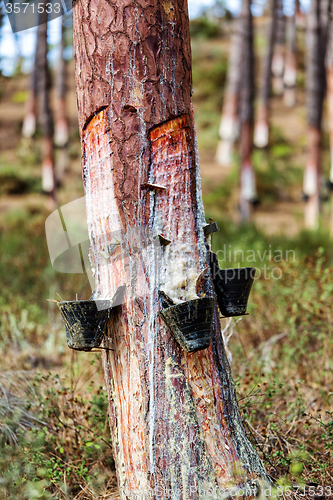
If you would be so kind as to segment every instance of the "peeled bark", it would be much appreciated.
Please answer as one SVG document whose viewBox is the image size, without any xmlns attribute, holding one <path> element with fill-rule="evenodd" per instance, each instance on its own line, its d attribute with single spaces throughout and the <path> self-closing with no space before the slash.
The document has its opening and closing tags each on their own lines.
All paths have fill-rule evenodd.
<svg viewBox="0 0 333 500">
<path fill-rule="evenodd" d="M 62 33 L 60 45 L 60 55 L 57 68 L 55 81 L 56 93 L 56 102 L 55 125 L 54 141 L 56 146 L 63 147 L 68 143 L 68 123 L 66 109 L 66 91 L 67 93 L 66 79 L 67 65 L 64 57 L 65 41 L 65 28 L 64 26 L 65 16 L 63 16 L 62 25 Z"/>
<path fill-rule="evenodd" d="M 320 208 L 321 157 L 322 120 L 323 106 L 323 102 L 326 90 L 325 67 L 325 57 L 327 42 L 327 26 L 328 1 L 318 0 L 313 0 L 308 16 L 307 39 L 307 73 L 306 98 L 308 122 L 308 157 L 305 169 L 304 182 L 304 191 L 307 201 L 305 209 L 305 226 L 312 229 L 317 227 Z"/>
<path fill-rule="evenodd" d="M 277 0 L 272 0 L 271 7 L 271 12 L 272 14 L 268 39 L 268 48 L 263 65 L 260 90 L 259 94 L 258 111 L 258 118 L 255 126 L 254 139 L 255 146 L 262 148 L 268 146 L 269 134 L 269 102 L 271 95 L 272 63 L 277 22 Z"/>
<path fill-rule="evenodd" d="M 283 11 L 283 0 L 277 0 L 276 7 L 276 16 L 277 20 L 276 29 L 276 38 L 273 57 L 272 62 L 272 72 L 274 76 L 273 81 L 273 88 L 275 93 L 279 95 L 283 94 L 283 78 L 285 59 L 285 17 Z"/>
<path fill-rule="evenodd" d="M 233 383 L 221 335 L 219 316 L 215 305 L 211 347 L 190 355 L 181 349 L 159 315 L 162 305 L 158 292 L 162 290 L 175 301 L 187 301 L 196 298 L 196 278 L 208 265 L 209 242 L 202 229 L 205 223 L 201 194 L 200 176 L 191 103 L 191 60 L 187 1 L 140 0 L 136 3 L 126 0 L 116 2 L 80 0 L 73 7 L 77 92 L 88 225 L 91 245 L 90 258 L 95 281 L 95 297 L 112 297 L 120 285 L 127 285 L 123 303 L 111 312 L 104 347 L 103 359 L 109 404 L 109 415 L 119 487 L 123 499 L 191 499 L 206 498 L 209 487 L 220 497 L 232 489 L 267 476 L 255 451 L 247 440 L 239 412 Z M 153 237 L 162 233 L 168 246 L 155 246 Z M 211 278 L 204 284 L 206 296 L 213 296 Z"/>
<path fill-rule="evenodd" d="M 284 77 L 284 102 L 286 106 L 291 107 L 295 106 L 296 100 L 296 78 L 297 74 L 296 53 L 296 11 L 293 16 L 290 16 L 287 20 L 287 48 L 285 64 Z"/>
<path fill-rule="evenodd" d="M 234 27 L 230 45 L 229 61 L 226 87 L 224 95 L 223 107 L 219 131 L 220 140 L 218 146 L 216 154 L 216 159 L 221 166 L 226 166 L 231 163 L 232 157 L 233 146 L 239 131 L 238 111 L 239 105 L 239 97 L 242 59 L 243 31 L 242 27 L 243 21 L 241 16 L 234 20 Z"/>
<path fill-rule="evenodd" d="M 240 107 L 240 188 L 239 204 L 242 220 L 249 220 L 252 214 L 253 204 L 257 197 L 254 171 L 251 157 L 253 148 L 254 98 L 255 93 L 254 74 L 253 28 L 251 9 L 251 0 L 243 0 L 242 7 L 241 16 L 243 20 L 243 43 L 242 56 L 243 60 L 241 76 Z"/>
</svg>

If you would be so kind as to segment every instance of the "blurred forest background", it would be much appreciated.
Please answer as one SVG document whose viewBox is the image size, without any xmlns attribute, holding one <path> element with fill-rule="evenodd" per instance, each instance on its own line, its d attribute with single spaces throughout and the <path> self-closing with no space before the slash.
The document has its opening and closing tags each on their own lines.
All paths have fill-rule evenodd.
<svg viewBox="0 0 333 500">
<path fill-rule="evenodd" d="M 313 0 L 306 5 L 291 1 L 253 2 L 243 0 L 240 15 L 234 17 L 220 1 L 191 21 L 193 72 L 193 97 L 206 215 L 217 221 L 221 230 L 212 238 L 221 268 L 253 266 L 258 268 L 247 315 L 239 319 L 221 319 L 243 418 L 249 435 L 272 477 L 285 485 L 319 485 L 333 489 L 333 247 L 332 146 L 333 136 L 333 65 L 331 29 L 332 0 Z M 0 497 L 6 499 L 37 499 L 61 498 L 91 499 L 116 498 L 117 492 L 107 414 L 107 402 L 99 353 L 77 353 L 67 348 L 64 326 L 56 305 L 46 299 L 90 298 L 91 290 L 85 274 L 58 274 L 51 266 L 45 236 L 45 219 L 55 208 L 83 196 L 72 49 L 72 26 L 70 14 L 63 18 L 59 60 L 47 56 L 54 48 L 47 40 L 47 24 L 38 27 L 36 56 L 31 75 L 23 72 L 25 60 L 17 58 L 11 75 L 0 74 L 0 270 L 1 282 L 0 305 Z M 6 22 L 3 3 L 1 22 Z"/>
</svg>

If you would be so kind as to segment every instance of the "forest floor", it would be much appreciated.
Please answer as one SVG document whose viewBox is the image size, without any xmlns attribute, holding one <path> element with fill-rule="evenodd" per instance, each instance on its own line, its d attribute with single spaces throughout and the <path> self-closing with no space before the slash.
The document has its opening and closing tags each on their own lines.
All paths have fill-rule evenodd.
<svg viewBox="0 0 333 500">
<path fill-rule="evenodd" d="M 306 152 L 304 93 L 304 74 L 300 71 L 296 107 L 286 109 L 280 96 L 272 98 L 272 129 L 269 149 L 253 153 L 260 203 L 254 214 L 253 224 L 240 225 L 237 207 L 237 152 L 232 167 L 222 168 L 214 160 L 227 65 L 227 40 L 195 38 L 193 44 L 194 109 L 197 126 L 203 190 L 206 215 L 217 220 L 221 230 L 214 237 L 214 250 L 218 253 L 221 267 L 252 266 L 258 269 L 249 304 L 249 315 L 238 321 L 222 320 L 232 358 L 232 367 L 242 414 L 250 439 L 257 448 L 271 476 L 282 485 L 313 484 L 314 498 L 333 498 L 333 306 L 333 246 L 329 235 L 331 200 L 324 204 L 319 231 L 306 232 L 303 226 L 302 178 Z M 26 75 L 0 79 L 0 240 L 1 244 L 0 345 L 2 356 L 0 368 L 0 491 L 3 499 L 47 498 L 88 499 L 116 498 L 117 492 L 107 419 L 107 403 L 99 354 L 76 353 L 67 349 L 63 325 L 54 303 L 46 301 L 59 296 L 70 301 L 80 289 L 84 299 L 92 294 L 84 275 L 58 273 L 51 267 L 45 237 L 45 220 L 50 212 L 47 198 L 41 193 L 39 133 L 32 141 L 21 139 L 21 129 L 27 95 L 28 80 Z M 83 196 L 73 67 L 69 67 L 69 92 L 70 142 L 66 152 L 56 150 L 57 171 L 64 171 L 58 195 L 60 206 Z M 329 167 L 328 133 L 324 131 L 323 166 L 326 173 Z"/>
</svg>

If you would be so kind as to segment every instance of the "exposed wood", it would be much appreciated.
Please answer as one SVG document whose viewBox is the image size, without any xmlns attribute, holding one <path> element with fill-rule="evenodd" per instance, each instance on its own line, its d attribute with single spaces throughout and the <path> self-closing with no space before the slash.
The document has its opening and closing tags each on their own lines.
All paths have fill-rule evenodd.
<svg viewBox="0 0 333 500">
<path fill-rule="evenodd" d="M 209 488 L 220 497 L 232 489 L 267 476 L 255 451 L 247 440 L 237 404 L 234 386 L 221 335 L 218 310 L 215 302 L 211 344 L 208 349 L 187 355 L 180 347 L 158 313 L 164 305 L 159 290 L 176 303 L 198 298 L 196 291 L 197 278 L 208 266 L 209 239 L 204 234 L 205 219 L 201 197 L 200 176 L 191 103 L 191 61 L 187 2 L 180 0 L 176 3 L 151 0 L 113 2 L 81 0 L 73 7 L 77 90 L 88 225 L 91 243 L 90 256 L 96 286 L 95 298 L 112 297 L 119 286 L 127 284 L 124 303 L 112 311 L 105 346 L 115 350 L 103 352 L 113 446 L 118 479 L 122 499 L 189 499 L 206 498 Z M 111 243 L 115 232 L 120 242 L 111 258 L 106 261 L 100 251 Z M 168 245 L 156 245 L 154 237 L 161 234 L 169 241 Z M 214 296 L 210 278 L 204 285 L 207 296 Z M 162 186 L 167 189 L 142 189 L 142 184 Z"/>
</svg>

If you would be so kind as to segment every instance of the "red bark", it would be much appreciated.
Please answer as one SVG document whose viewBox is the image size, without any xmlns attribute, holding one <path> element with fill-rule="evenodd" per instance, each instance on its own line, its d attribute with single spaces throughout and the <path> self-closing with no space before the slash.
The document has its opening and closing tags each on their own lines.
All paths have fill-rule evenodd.
<svg viewBox="0 0 333 500">
<path fill-rule="evenodd" d="M 103 358 L 109 402 L 110 421 L 118 479 L 123 499 L 160 498 L 198 499 L 209 488 L 217 489 L 218 493 L 267 476 L 256 453 L 246 438 L 238 408 L 232 379 L 222 340 L 217 305 L 215 311 L 211 345 L 208 349 L 189 355 L 182 350 L 158 314 L 161 308 L 158 292 L 163 290 L 176 302 L 196 298 L 196 279 L 208 264 L 209 239 L 204 234 L 205 221 L 201 197 L 200 177 L 191 104 L 191 62 L 187 2 L 180 0 L 176 3 L 150 0 L 108 2 L 104 0 L 81 0 L 74 5 L 74 36 L 79 119 L 82 144 L 83 172 L 91 246 L 90 258 L 95 279 L 95 297 L 112 297 L 120 285 L 126 284 L 125 302 L 111 313 L 105 347 L 113 348 L 104 352 Z M 153 237 L 162 234 L 171 244 L 156 246 Z M 213 295 L 211 280 L 206 283 L 206 294 Z M 114 234 L 118 236 L 118 244 L 114 245 Z"/>
</svg>

